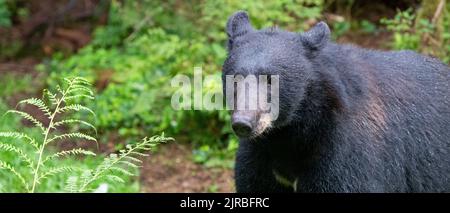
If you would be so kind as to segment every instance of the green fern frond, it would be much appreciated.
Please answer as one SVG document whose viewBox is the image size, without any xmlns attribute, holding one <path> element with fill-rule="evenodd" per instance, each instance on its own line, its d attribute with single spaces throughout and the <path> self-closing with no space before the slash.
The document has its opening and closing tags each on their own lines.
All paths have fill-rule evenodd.
<svg viewBox="0 0 450 213">
<path fill-rule="evenodd" d="M 80 77 L 76 77 L 72 78 L 64 78 L 65 81 L 70 84 L 81 85 L 86 85 L 90 86 L 91 84 L 87 79 Z"/>
<path fill-rule="evenodd" d="M 60 173 L 76 171 L 80 169 L 79 168 L 66 166 L 61 166 L 63 167 L 57 167 L 51 168 L 44 172 L 39 176 L 37 180 L 38 182 L 39 183 L 41 179 L 47 178 L 47 177 L 55 175 Z"/>
<path fill-rule="evenodd" d="M 118 176 L 114 175 L 106 175 L 106 178 L 113 182 L 115 182 L 124 183 L 125 181 L 124 179 Z"/>
<path fill-rule="evenodd" d="M 58 101 L 57 99 L 57 95 L 46 89 L 44 89 L 44 95 L 47 95 L 52 105 L 56 105 Z"/>
<path fill-rule="evenodd" d="M 90 113 L 95 116 L 95 114 L 90 108 L 83 106 L 79 104 L 71 104 L 73 105 L 68 105 L 58 109 L 56 112 L 59 113 L 63 113 L 71 110 L 76 111 L 86 111 Z"/>
<path fill-rule="evenodd" d="M 78 124 L 84 125 L 95 130 L 97 135 L 96 127 L 88 122 L 82 120 L 59 118 L 58 114 L 62 114 L 68 112 L 74 112 L 85 111 L 95 116 L 95 113 L 89 108 L 79 104 L 68 104 L 67 101 L 83 98 L 94 99 L 94 92 L 89 88 L 91 84 L 84 78 L 77 77 L 64 79 L 65 83 L 63 86 L 57 86 L 55 93 L 48 90 L 44 90 L 43 99 L 32 98 L 21 101 L 17 104 L 29 104 L 37 107 L 48 116 L 49 120 L 45 125 L 40 121 L 31 115 L 25 112 L 17 110 L 10 110 L 6 113 L 14 113 L 30 121 L 43 132 L 42 143 L 36 143 L 37 140 L 23 133 L 17 132 L 0 132 L 0 137 L 12 139 L 23 139 L 35 148 L 36 152 L 32 155 L 19 147 L 9 143 L 0 143 L 0 151 L 5 151 L 14 153 L 21 161 L 26 162 L 31 169 L 32 175 L 29 180 L 25 179 L 28 173 L 21 173 L 12 165 L 0 160 L 0 169 L 4 169 L 8 171 L 18 178 L 25 189 L 29 192 L 35 192 L 43 179 L 62 173 L 71 173 L 76 172 L 80 176 L 70 176 L 67 181 L 65 189 L 70 192 L 83 192 L 92 190 L 91 185 L 98 180 L 103 179 L 115 182 L 125 182 L 124 176 L 133 176 L 136 168 L 140 167 L 143 161 L 138 158 L 144 156 L 149 156 L 143 152 L 150 150 L 158 144 L 166 142 L 173 139 L 164 137 L 164 134 L 150 138 L 144 138 L 143 141 L 134 145 L 127 145 L 125 149 L 116 154 L 112 154 L 104 159 L 95 169 L 83 169 L 79 167 L 64 166 L 58 167 L 50 167 L 49 162 L 57 158 L 76 155 L 87 155 L 96 156 L 93 152 L 79 148 L 61 151 L 54 153 L 48 153 L 47 145 L 52 142 L 59 140 L 75 138 L 98 142 L 95 138 L 87 134 L 79 132 L 69 133 L 55 133 L 60 135 L 56 135 L 51 131 L 63 125 Z M 47 104 L 46 96 L 48 97 L 49 103 Z"/>
<path fill-rule="evenodd" d="M 10 138 L 23 139 L 24 139 L 37 150 L 39 149 L 39 145 L 36 142 L 34 138 L 32 138 L 27 135 L 23 133 L 17 132 L 0 132 L 0 137 Z"/>
<path fill-rule="evenodd" d="M 56 85 L 56 90 L 62 95 L 66 94 L 65 93 L 65 91 L 58 85 Z"/>
<path fill-rule="evenodd" d="M 120 155 L 112 154 L 108 157 L 104 159 L 104 160 L 96 169 L 89 180 L 83 183 L 78 191 L 81 192 L 85 192 L 90 184 L 97 180 L 109 176 L 108 172 L 113 172 L 115 171 L 125 175 L 133 175 L 132 173 L 115 165 L 124 164 L 128 164 L 122 162 L 127 162 L 136 166 L 138 166 L 132 162 L 141 162 L 140 160 L 132 156 L 133 155 L 144 156 L 148 156 L 145 154 L 138 151 L 146 151 L 158 144 L 173 140 L 173 138 L 165 138 L 163 133 L 161 136 L 156 136 L 149 138 L 144 138 L 142 142 L 138 143 L 135 145 L 127 145 L 125 151 L 120 151 Z M 126 161 L 131 160 L 132 161 Z"/>
<path fill-rule="evenodd" d="M 87 98 L 92 100 L 95 99 L 93 96 L 89 95 L 80 94 L 78 95 L 66 96 L 65 99 L 66 101 L 69 100 L 75 99 L 83 97 L 83 98 Z"/>
<path fill-rule="evenodd" d="M 6 151 L 8 152 L 12 152 L 17 154 L 19 158 L 20 159 L 26 163 L 28 167 L 33 168 L 33 164 L 34 164 L 33 160 L 21 149 L 13 145 L 4 143 L 0 143 L 0 150 Z"/>
<path fill-rule="evenodd" d="M 120 161 L 120 163 L 126 165 L 124 166 L 128 166 L 132 168 L 137 168 L 141 167 L 128 161 Z"/>
<path fill-rule="evenodd" d="M 60 135 L 55 136 L 52 138 L 46 141 L 46 145 L 47 144 L 56 140 L 62 139 L 66 139 L 77 138 L 84 139 L 97 142 L 97 140 L 91 136 L 88 135 L 83 133 L 77 132 L 75 133 L 68 133 Z"/>
<path fill-rule="evenodd" d="M 125 175 L 130 176 L 134 176 L 134 174 L 122 168 L 113 166 L 109 168 L 110 170 L 114 172 L 114 171 L 117 172 L 118 172 Z"/>
<path fill-rule="evenodd" d="M 94 129 L 94 130 L 97 135 L 97 128 L 96 130 L 95 126 L 88 122 L 82 120 L 72 119 L 69 119 L 60 121 L 54 123 L 53 126 L 55 128 L 62 125 L 76 123 L 82 124 L 87 126 L 93 129 Z"/>
<path fill-rule="evenodd" d="M 31 115 L 25 112 L 20 111 L 16 110 L 9 110 L 5 113 L 14 113 L 19 115 L 25 119 L 31 121 L 35 126 L 40 128 L 42 132 L 46 131 L 42 123 Z"/>
<path fill-rule="evenodd" d="M 125 158 L 124 159 L 128 160 L 133 162 L 133 161 L 137 163 L 142 163 L 142 160 L 139 159 L 132 156 L 127 155 L 123 157 Z"/>
<path fill-rule="evenodd" d="M 67 179 L 64 189 L 67 192 L 73 193 L 77 192 L 78 186 L 78 177 L 76 176 L 71 176 Z"/>
<path fill-rule="evenodd" d="M 49 117 L 51 116 L 51 112 L 47 105 L 40 99 L 34 98 L 28 98 L 30 99 L 26 99 L 19 102 L 18 105 L 21 104 L 28 104 L 33 105 L 39 108 L 42 112 Z"/>
<path fill-rule="evenodd" d="M 48 161 L 55 158 L 64 157 L 72 155 L 85 155 L 96 156 L 96 154 L 90 151 L 80 148 L 76 148 L 74 149 L 61 151 L 51 155 L 47 156 L 43 162 L 43 164 Z"/>
<path fill-rule="evenodd" d="M 9 164 L 5 162 L 0 160 L 0 169 L 4 169 L 10 172 L 21 181 L 22 186 L 28 191 L 29 190 L 29 186 L 25 180 L 25 178 L 18 172 L 17 172 L 15 168 Z"/>
<path fill-rule="evenodd" d="M 139 156 L 146 157 L 149 155 L 144 153 L 133 151 L 128 154 L 131 154 L 138 155 Z"/>
<path fill-rule="evenodd" d="M 89 87 L 82 85 L 73 85 L 67 92 L 67 94 L 71 94 L 75 93 L 77 94 L 79 93 L 84 94 L 83 92 L 87 93 L 89 95 L 93 96 L 94 94 L 94 93 Z"/>
<path fill-rule="evenodd" d="M 82 183 L 82 184 L 86 184 L 92 177 L 92 171 L 90 170 L 87 170 L 83 171 L 83 172 L 80 177 L 80 179 Z"/>
</svg>

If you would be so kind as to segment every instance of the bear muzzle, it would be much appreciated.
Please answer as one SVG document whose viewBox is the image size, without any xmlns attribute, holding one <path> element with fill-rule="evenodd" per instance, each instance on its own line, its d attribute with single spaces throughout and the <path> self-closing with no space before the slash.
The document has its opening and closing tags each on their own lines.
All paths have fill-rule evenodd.
<svg viewBox="0 0 450 213">
<path fill-rule="evenodd" d="M 256 111 L 246 110 L 244 111 L 234 111 L 232 115 L 232 128 L 238 137 L 245 138 L 250 137 L 254 132 L 257 122 L 258 118 L 258 114 Z"/>
</svg>

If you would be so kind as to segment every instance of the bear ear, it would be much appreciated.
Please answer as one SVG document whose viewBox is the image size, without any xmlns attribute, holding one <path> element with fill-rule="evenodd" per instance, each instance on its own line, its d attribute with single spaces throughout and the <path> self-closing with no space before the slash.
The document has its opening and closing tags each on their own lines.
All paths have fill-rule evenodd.
<svg viewBox="0 0 450 213">
<path fill-rule="evenodd" d="M 330 34 L 330 30 L 328 26 L 325 22 L 321 21 L 308 31 L 302 34 L 301 35 L 301 40 L 303 44 L 304 45 L 309 49 L 313 51 L 321 50 L 327 43 L 329 40 Z"/>
<path fill-rule="evenodd" d="M 247 12 L 243 11 L 239 11 L 235 13 L 228 19 L 228 21 L 226 27 L 226 31 L 228 36 L 229 42 L 229 49 L 231 49 L 232 44 L 233 40 L 250 32 L 253 31 L 253 27 L 251 26 Z"/>
</svg>

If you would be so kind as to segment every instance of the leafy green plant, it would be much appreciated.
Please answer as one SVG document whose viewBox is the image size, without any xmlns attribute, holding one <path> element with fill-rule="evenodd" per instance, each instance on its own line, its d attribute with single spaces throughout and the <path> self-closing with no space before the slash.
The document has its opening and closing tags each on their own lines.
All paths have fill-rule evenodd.
<svg viewBox="0 0 450 213">
<path fill-rule="evenodd" d="M 23 75 L 23 76 L 12 73 L 4 73 L 6 74 L 2 74 L 2 78 L 0 80 L 0 97 L 10 97 L 14 94 L 20 93 L 22 92 L 26 93 L 27 92 L 31 92 L 32 87 L 31 89 L 30 85 L 32 85 L 32 76 L 30 75 Z"/>
<path fill-rule="evenodd" d="M 404 11 L 398 11 L 396 15 L 393 19 L 381 19 L 381 23 L 385 25 L 390 32 L 391 30 L 394 34 L 393 36 L 394 40 L 391 46 L 395 49 L 408 49 L 417 50 L 419 46 L 420 40 L 420 34 L 414 31 L 415 16 L 411 8 Z"/>
<path fill-rule="evenodd" d="M 119 154 L 112 154 L 108 157 L 104 159 L 102 163 L 94 169 L 82 171 L 82 174 L 78 176 L 70 176 L 67 182 L 66 190 L 70 192 L 82 192 L 91 191 L 95 188 L 90 188 L 92 184 L 100 180 L 105 179 L 114 182 L 125 183 L 125 180 L 116 173 L 128 176 L 132 176 L 135 175 L 121 166 L 127 166 L 131 168 L 137 169 L 142 162 L 143 161 L 136 157 L 140 156 L 143 157 L 149 156 L 143 152 L 152 150 L 158 144 L 167 140 L 164 136 L 156 136 L 151 138 L 144 138 L 143 141 L 134 145 L 127 145 L 125 149 L 119 151 Z"/>
<path fill-rule="evenodd" d="M 7 27 L 11 26 L 11 18 L 10 20 L 11 13 L 8 7 L 6 0 L 0 0 L 0 27 Z"/>
<path fill-rule="evenodd" d="M 57 86 L 57 92 L 54 93 L 49 90 L 44 90 L 44 97 L 48 99 L 48 105 L 44 100 L 36 98 L 32 98 L 21 101 L 17 104 L 27 104 L 36 107 L 46 118 L 45 122 L 38 119 L 34 116 L 24 111 L 18 110 L 9 110 L 6 114 L 10 113 L 18 115 L 24 119 L 30 121 L 41 134 L 41 137 L 33 137 L 23 132 L 18 131 L 0 132 L 0 138 L 5 138 L 11 140 L 8 142 L 0 142 L 0 151 L 12 153 L 21 161 L 17 164 L 12 164 L 0 158 L 0 169 L 4 169 L 20 181 L 21 186 L 24 191 L 31 192 L 37 191 L 38 187 L 43 181 L 61 173 L 71 173 L 73 174 L 82 173 L 80 177 L 72 176 L 67 180 L 68 185 L 67 189 L 74 192 L 83 192 L 92 190 L 92 185 L 99 180 L 126 182 L 115 173 L 128 176 L 134 174 L 119 165 L 126 166 L 130 168 L 137 168 L 142 161 L 135 156 L 147 156 L 143 152 L 148 150 L 160 143 L 166 142 L 171 139 L 163 136 L 158 136 L 148 139 L 146 138 L 141 142 L 134 145 L 127 145 L 126 150 L 121 150 L 119 155 L 112 154 L 108 157 L 95 169 L 85 169 L 73 166 L 55 166 L 55 161 L 61 158 L 78 155 L 85 156 L 95 156 L 94 152 L 81 148 L 76 148 L 55 152 L 50 152 L 50 146 L 59 142 L 72 139 L 83 139 L 89 141 L 97 141 L 94 137 L 86 133 L 76 132 L 61 133 L 61 128 L 70 125 L 82 125 L 87 127 L 96 131 L 95 126 L 86 121 L 74 118 L 69 118 L 68 112 L 85 112 L 94 115 L 96 114 L 90 109 L 80 104 L 74 103 L 78 99 L 94 99 L 92 90 L 89 87 L 89 82 L 83 78 L 77 77 L 75 78 L 65 78 L 65 87 Z M 32 151 L 30 152 L 26 149 L 12 143 L 18 139 L 25 142 Z"/>
<path fill-rule="evenodd" d="M 332 26 L 333 28 L 333 33 L 332 35 L 333 39 L 336 39 L 341 36 L 348 32 L 351 28 L 351 23 L 347 21 L 343 20 L 345 21 L 338 22 L 334 22 Z"/>
<path fill-rule="evenodd" d="M 433 46 L 422 42 L 422 38 L 432 35 L 436 31 L 436 27 L 427 19 L 417 17 L 413 10 L 411 8 L 404 11 L 398 11 L 396 15 L 393 19 L 382 19 L 381 23 L 385 25 L 389 31 L 393 32 L 393 40 L 391 44 L 392 48 L 400 50 L 401 49 L 409 49 L 419 51 L 423 53 L 430 54 L 440 57 L 443 61 L 448 63 L 450 59 L 449 55 L 450 51 L 450 13 L 448 12 L 444 13 L 443 25 L 442 40 L 443 45 Z M 449 11 L 450 6 L 447 5 L 447 11 Z M 430 47 L 432 51 L 428 50 Z"/>
<path fill-rule="evenodd" d="M 367 20 L 362 20 L 360 23 L 360 27 L 363 32 L 366 33 L 376 33 L 377 31 L 377 26 L 373 23 Z"/>
</svg>

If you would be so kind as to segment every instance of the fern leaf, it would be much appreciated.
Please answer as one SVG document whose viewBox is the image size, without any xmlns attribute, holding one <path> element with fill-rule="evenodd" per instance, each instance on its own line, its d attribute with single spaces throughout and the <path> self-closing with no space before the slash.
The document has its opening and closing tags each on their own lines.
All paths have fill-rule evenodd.
<svg viewBox="0 0 450 213">
<path fill-rule="evenodd" d="M 83 97 L 83 98 L 87 98 L 93 100 L 94 98 L 94 97 L 90 95 L 79 94 L 77 95 L 67 96 L 63 99 L 67 100 L 65 101 L 75 99 Z"/>
<path fill-rule="evenodd" d="M 39 145 L 36 143 L 35 139 L 34 139 L 23 133 L 17 132 L 0 132 L 0 137 L 11 138 L 24 139 L 37 150 L 39 149 Z"/>
<path fill-rule="evenodd" d="M 34 164 L 30 157 L 19 148 L 13 145 L 4 143 L 0 143 L 0 150 L 16 153 L 20 159 L 26 163 L 27 163 L 27 166 L 31 168 L 34 168 L 33 165 Z"/>
<path fill-rule="evenodd" d="M 46 141 L 46 145 L 47 144 L 55 140 L 62 139 L 66 139 L 77 138 L 84 139 L 97 142 L 97 140 L 91 136 L 78 132 L 74 133 L 69 133 L 55 136 L 52 138 Z"/>
<path fill-rule="evenodd" d="M 131 154 L 138 155 L 139 156 L 146 157 L 149 155 L 144 153 L 133 151 L 129 153 Z"/>
<path fill-rule="evenodd" d="M 14 113 L 19 115 L 25 119 L 31 121 L 35 126 L 40 128 L 42 132 L 46 131 L 42 123 L 31 115 L 25 112 L 14 110 L 8 110 L 7 113 Z"/>
<path fill-rule="evenodd" d="M 92 90 L 88 87 L 83 85 L 73 85 L 67 92 L 67 94 L 80 93 L 84 94 L 83 93 L 83 92 L 87 93 L 89 95 L 93 96 L 94 94 Z"/>
<path fill-rule="evenodd" d="M 131 156 L 124 156 L 124 158 L 130 161 L 138 163 L 142 163 L 142 160 L 139 159 Z"/>
<path fill-rule="evenodd" d="M 18 172 L 17 172 L 15 168 L 9 164 L 5 162 L 0 160 L 0 169 L 4 169 L 11 172 L 12 174 L 20 180 L 23 187 L 28 191 L 29 191 L 29 187 L 23 176 Z"/>
<path fill-rule="evenodd" d="M 53 125 L 53 127 L 57 128 L 56 127 L 66 124 L 76 123 L 83 124 L 93 129 L 96 133 L 97 135 L 97 130 L 94 125 L 91 124 L 85 121 L 74 119 L 66 119 L 68 120 L 64 120 L 57 122 L 56 121 Z"/>
<path fill-rule="evenodd" d="M 81 178 L 80 178 L 83 183 L 86 183 L 92 176 L 92 171 L 90 170 L 84 170 L 82 174 L 81 173 Z"/>
<path fill-rule="evenodd" d="M 87 155 L 96 156 L 96 154 L 90 151 L 80 148 L 76 148 L 74 149 L 61 151 L 54 154 L 50 155 L 46 157 L 42 164 L 43 164 L 49 160 L 56 158 L 62 157 L 66 157 L 72 155 Z"/>
<path fill-rule="evenodd" d="M 73 105 L 68 105 L 58 109 L 57 112 L 57 113 L 61 113 L 73 110 L 74 111 L 86 111 L 90 113 L 95 116 L 95 114 L 92 110 L 87 107 L 83 106 L 79 104 L 71 104 Z"/>
<path fill-rule="evenodd" d="M 19 102 L 18 105 L 21 104 L 28 104 L 33 105 L 39 108 L 42 112 L 49 117 L 51 116 L 51 112 L 47 105 L 40 99 L 34 98 L 28 98 L 30 99 L 26 99 Z"/>
<path fill-rule="evenodd" d="M 121 163 L 132 168 L 138 168 L 141 167 L 128 161 L 120 161 L 120 163 Z"/>
<path fill-rule="evenodd" d="M 68 172 L 72 172 L 78 170 L 79 170 L 79 168 L 67 166 L 64 166 L 60 167 L 56 167 L 48 169 L 46 172 L 40 173 L 42 174 L 38 177 L 38 181 L 45 178 L 61 173 Z"/>
<path fill-rule="evenodd" d="M 127 145 L 125 150 L 120 151 L 119 155 L 115 154 L 111 154 L 109 157 L 105 158 L 103 162 L 95 169 L 95 171 L 89 179 L 81 185 L 79 191 L 86 191 L 88 186 L 98 179 L 105 177 L 113 181 L 120 182 L 120 180 L 116 178 L 111 176 L 108 172 L 118 172 L 124 175 L 134 175 L 131 172 L 122 168 L 116 165 L 124 164 L 134 168 L 138 167 L 137 165 L 131 162 L 141 163 L 142 161 L 131 155 L 146 156 L 148 155 L 139 152 L 139 150 L 145 150 L 152 147 L 148 145 L 161 143 L 174 139 L 170 138 L 165 138 L 162 134 L 162 136 L 153 137 L 149 139 L 145 138 L 144 137 L 143 141 L 133 146 L 131 145 Z"/>
<path fill-rule="evenodd" d="M 57 84 L 56 89 L 61 95 L 64 95 L 65 93 L 63 89 L 58 85 Z"/>
<path fill-rule="evenodd" d="M 119 173 L 130 176 L 134 176 L 134 174 L 122 168 L 113 166 L 109 168 L 111 171 L 119 172 Z"/>
<path fill-rule="evenodd" d="M 46 89 L 44 91 L 44 95 L 45 93 L 48 97 L 52 105 L 56 105 L 58 101 L 57 99 L 57 95 Z"/>
<path fill-rule="evenodd" d="M 70 83 L 71 82 L 72 84 L 79 85 L 91 85 L 91 83 L 86 79 L 82 77 L 74 77 L 76 78 L 68 79 Z"/>
<path fill-rule="evenodd" d="M 113 182 L 125 183 L 125 180 L 122 178 L 118 176 L 114 175 L 106 175 L 106 178 Z"/>
<path fill-rule="evenodd" d="M 79 191 L 77 191 L 78 187 L 78 177 L 76 176 L 70 176 L 67 180 L 64 189 L 67 192 L 74 193 Z"/>
</svg>

